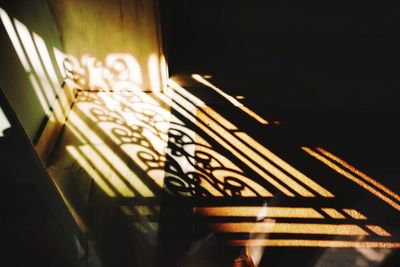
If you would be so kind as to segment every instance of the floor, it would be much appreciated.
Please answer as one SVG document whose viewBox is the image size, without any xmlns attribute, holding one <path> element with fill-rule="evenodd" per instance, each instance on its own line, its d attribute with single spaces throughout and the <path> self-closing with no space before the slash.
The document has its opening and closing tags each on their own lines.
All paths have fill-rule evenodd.
<svg viewBox="0 0 400 267">
<path fill-rule="evenodd" d="M 400 185 L 396 179 L 400 171 L 396 156 L 399 150 L 398 130 L 388 127 L 395 116 L 388 110 L 337 110 L 330 108 L 306 108 L 296 105 L 291 108 L 274 108 L 272 96 L 262 95 L 259 90 L 235 89 L 221 77 L 204 74 L 182 73 L 171 78 L 168 91 L 163 93 L 132 91 L 103 92 L 83 91 L 79 92 L 49 166 L 49 171 L 87 228 L 87 233 L 104 266 L 286 266 L 294 264 L 298 266 L 397 266 L 400 259 Z M 297 99 L 294 91 L 291 100 Z"/>
</svg>

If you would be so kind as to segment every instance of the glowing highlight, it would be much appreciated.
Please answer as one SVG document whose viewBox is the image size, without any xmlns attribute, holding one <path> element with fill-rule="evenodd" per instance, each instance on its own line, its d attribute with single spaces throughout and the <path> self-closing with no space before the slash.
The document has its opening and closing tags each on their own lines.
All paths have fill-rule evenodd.
<svg viewBox="0 0 400 267">
<path fill-rule="evenodd" d="M 4 137 L 4 131 L 9 128 L 11 127 L 11 125 L 4 113 L 1 107 L 0 108 L 0 137 Z"/>
<path fill-rule="evenodd" d="M 160 68 L 158 59 L 156 55 L 152 54 L 149 58 L 148 63 L 148 68 L 150 80 L 150 83 L 152 91 L 155 92 L 160 91 L 161 87 L 160 78 Z"/>
</svg>

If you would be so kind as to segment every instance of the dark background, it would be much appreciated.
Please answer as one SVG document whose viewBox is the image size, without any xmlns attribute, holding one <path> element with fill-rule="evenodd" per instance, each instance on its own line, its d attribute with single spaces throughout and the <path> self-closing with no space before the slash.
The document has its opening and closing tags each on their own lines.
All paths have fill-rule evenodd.
<svg viewBox="0 0 400 267">
<path fill-rule="evenodd" d="M 161 2 L 161 12 L 163 20 L 163 31 L 170 70 L 173 75 L 182 72 L 200 72 L 213 74 L 215 80 L 224 76 L 224 90 L 233 91 L 240 87 L 244 87 L 253 94 L 273 97 L 274 101 L 267 102 L 270 106 L 285 107 L 303 106 L 310 107 L 327 107 L 353 109 L 367 108 L 382 109 L 398 109 L 399 74 L 400 21 L 399 11 L 393 8 L 381 8 L 375 3 L 361 2 L 342 5 L 338 2 L 302 5 L 298 1 L 218 0 L 166 0 Z"/>
</svg>

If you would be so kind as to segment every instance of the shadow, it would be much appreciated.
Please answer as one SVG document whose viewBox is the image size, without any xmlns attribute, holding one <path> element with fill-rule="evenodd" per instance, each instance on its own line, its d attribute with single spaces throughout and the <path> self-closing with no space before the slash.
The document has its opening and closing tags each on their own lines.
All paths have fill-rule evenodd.
<svg viewBox="0 0 400 267">
<path fill-rule="evenodd" d="M 375 254 L 390 255 L 391 249 L 399 246 L 397 224 L 399 214 L 380 197 L 371 193 L 377 190 L 387 196 L 387 186 L 368 183 L 373 190 L 367 190 L 353 179 L 347 180 L 339 173 L 333 172 L 302 151 L 300 147 L 310 143 L 302 141 L 302 136 L 295 136 L 283 145 L 281 133 L 291 128 L 290 120 L 282 125 L 262 125 L 255 120 L 250 123 L 242 119 L 242 111 L 219 99 L 221 105 L 208 104 L 202 99 L 213 102 L 220 94 L 210 98 L 201 98 L 193 91 L 170 82 L 170 91 L 159 93 L 145 92 L 137 90 L 79 90 L 51 165 L 50 171 L 59 172 L 65 168 L 68 176 L 77 176 L 77 180 L 70 186 L 70 199 L 88 224 L 107 264 L 138 264 L 142 266 L 178 266 L 184 264 L 195 264 L 195 259 L 202 258 L 207 266 L 232 266 L 232 262 L 245 258 L 257 259 L 257 266 L 264 266 L 276 262 L 293 263 L 293 261 L 324 263 L 341 251 L 348 250 L 352 261 L 361 258 L 374 262 L 368 258 Z M 66 154 L 73 162 L 63 166 Z M 81 188 L 83 192 L 71 194 L 72 188 Z M 358 248 L 369 248 L 372 250 L 359 252 Z M 289 250 L 292 258 L 286 257 Z M 271 151 L 280 151 L 279 155 Z M 207 87 L 202 87 L 203 94 Z"/>
<path fill-rule="evenodd" d="M 210 101 L 213 108 L 218 110 L 233 124 L 241 125 L 241 131 L 252 132 L 259 141 L 257 147 L 258 151 L 263 151 L 261 144 L 265 144 L 277 151 L 292 163 L 314 176 L 313 180 L 334 194 L 334 198 L 298 198 L 292 199 L 285 197 L 280 198 L 277 205 L 287 207 L 311 207 L 324 216 L 324 224 L 332 224 L 353 222 L 368 233 L 364 238 L 357 235 L 353 237 L 348 236 L 342 231 L 333 236 L 326 232 L 327 236 L 316 235 L 311 233 L 304 235 L 299 233 L 295 234 L 271 233 L 267 241 L 257 240 L 245 242 L 236 229 L 244 230 L 247 225 L 233 225 L 226 222 L 238 222 L 235 218 L 227 217 L 226 206 L 232 208 L 228 216 L 233 216 L 240 205 L 247 206 L 243 203 L 258 203 L 254 205 L 260 207 L 261 199 L 253 201 L 247 199 L 226 201 L 214 199 L 200 202 L 205 207 L 223 207 L 220 212 L 221 216 L 217 219 L 215 213 L 209 221 L 221 223 L 212 226 L 218 228 L 222 225 L 229 229 L 225 235 L 228 240 L 237 238 L 243 240 L 235 244 L 258 246 L 267 246 L 266 259 L 262 264 L 278 262 L 285 262 L 289 264 L 295 262 L 313 262 L 317 265 L 328 260 L 327 251 L 335 249 L 311 248 L 309 247 L 373 247 L 378 245 L 383 236 L 390 236 L 387 241 L 396 247 L 398 235 L 395 224 L 398 219 L 396 186 L 391 187 L 393 182 L 382 180 L 386 186 L 348 164 L 321 148 L 316 149 L 338 162 L 348 171 L 353 173 L 351 179 L 348 173 L 335 170 L 340 175 L 336 175 L 317 163 L 306 158 L 299 148 L 305 144 L 330 144 L 330 141 L 336 142 L 333 132 L 326 136 L 318 136 L 325 125 L 316 125 L 306 122 L 308 129 L 298 125 L 300 121 L 293 125 L 291 123 L 296 117 L 283 121 L 283 125 L 278 128 L 262 128 L 243 119 L 220 99 L 211 92 L 207 92 L 206 87 L 195 87 L 189 86 L 187 90 L 194 94 Z M 370 259 L 356 249 L 340 249 L 331 256 L 356 261 L 360 258 L 367 257 L 368 264 L 377 264 L 382 260 Z M 303 228 L 294 222 L 311 223 L 310 219 L 293 218 L 289 219 L 280 218 L 274 224 L 277 228 L 280 222 L 290 221 L 291 227 Z M 391 234 L 387 235 L 370 224 L 383 225 L 386 230 L 390 229 Z M 311 138 L 304 135 L 296 135 L 300 126 L 304 133 L 311 134 Z M 247 222 L 254 221 L 255 214 L 242 219 Z M 287 251 L 292 251 L 293 258 L 289 259 L 285 258 Z M 320 224 L 313 221 L 313 228 L 317 229 Z M 284 136 L 288 135 L 288 141 L 282 142 Z M 365 225 L 358 220 L 365 220 L 369 217 Z M 337 117 L 335 121 L 331 120 L 326 123 L 337 123 Z M 300 237 L 301 241 L 291 239 L 294 237 Z M 271 160 L 267 153 L 260 153 Z M 278 168 L 284 165 L 276 162 Z M 351 212 L 346 207 L 354 207 Z M 183 81 L 188 78 L 177 77 Z M 294 245 L 297 249 L 287 248 Z M 357 216 L 354 211 L 361 212 Z M 285 171 L 290 173 L 288 166 Z M 350 184 L 344 179 L 350 179 Z M 236 129 L 230 132 L 235 132 L 240 130 Z M 332 163 L 327 165 L 332 168 Z M 382 247 L 388 247 L 382 243 Z M 278 248 L 282 245 L 286 248 Z M 222 133 L 225 137 L 229 135 Z M 220 153 L 221 148 L 217 148 Z M 324 177 L 323 181 L 320 177 Z"/>
<path fill-rule="evenodd" d="M 287 81 L 288 67 L 278 60 L 276 66 L 258 62 L 262 75 L 256 75 L 252 68 L 242 76 L 243 55 L 231 58 L 233 79 L 215 74 L 207 80 L 199 75 L 196 82 L 191 74 L 176 76 L 165 92 L 144 92 L 142 86 L 142 69 L 132 54 L 110 53 L 102 60 L 89 55 L 78 58 L 60 53 L 64 77 L 75 93 L 72 110 L 65 103 L 67 96 L 58 95 L 59 82 L 55 78 L 55 68 L 49 64 L 57 55 L 48 52 L 43 39 L 1 9 L 2 20 L 16 53 L 47 116 L 63 124 L 68 116 L 49 165 L 49 172 L 76 212 L 76 217 L 107 266 L 232 266 L 234 261 L 251 259 L 256 266 L 300 263 L 323 266 L 338 257 L 347 262 L 375 265 L 390 263 L 397 260 L 399 254 L 393 249 L 399 247 L 399 186 L 395 181 L 399 170 L 395 163 L 398 150 L 398 128 L 383 131 L 374 124 L 392 125 L 396 118 L 391 111 L 347 114 L 349 110 L 309 108 L 297 98 L 296 81 Z M 265 94 L 261 87 L 277 86 L 272 93 Z M 152 66 L 161 64 L 150 57 L 148 71 L 152 72 Z M 273 103 L 288 99 L 287 91 L 291 100 L 282 107 Z M 274 81 L 264 81 L 265 69 Z M 380 145 L 391 146 L 390 153 L 381 158 L 387 151 Z M 152 84 L 153 89 L 161 86 L 157 78 Z M 370 160 L 365 154 L 367 146 L 369 154 L 377 154 Z M 8 124 L 4 122 L 4 134 L 9 133 Z M 316 99 L 323 99 L 326 104 L 326 96 L 317 94 Z M 287 88 L 285 92 L 278 92 L 277 88 Z M 315 97 L 312 88 L 308 96 Z M 371 130 L 377 140 L 371 140 Z"/>
<path fill-rule="evenodd" d="M 87 255 L 86 241 L 75 222 L 56 187 L 47 173 L 45 168 L 5 96 L 0 88 L 0 171 L 1 175 L 0 184 L 0 208 L 2 215 L 1 223 L 2 233 L 2 249 L 1 256 L 5 262 L 11 262 L 13 266 L 81 266 Z"/>
</svg>

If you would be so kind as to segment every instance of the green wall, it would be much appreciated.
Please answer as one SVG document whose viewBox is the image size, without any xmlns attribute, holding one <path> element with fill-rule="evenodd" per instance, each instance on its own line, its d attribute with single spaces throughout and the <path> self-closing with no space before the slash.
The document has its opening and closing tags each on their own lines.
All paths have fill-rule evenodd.
<svg viewBox="0 0 400 267">
<path fill-rule="evenodd" d="M 0 5 L 1 9 L 0 36 L 0 60 L 1 64 L 0 85 L 8 100 L 11 104 L 29 137 L 32 141 L 36 141 L 41 132 L 42 127 L 46 122 L 51 109 L 58 93 L 61 88 L 62 78 L 57 66 L 56 60 L 53 52 L 53 48 L 63 51 L 60 38 L 50 10 L 46 0 L 14 0 L 12 1 L 3 1 Z"/>
</svg>

